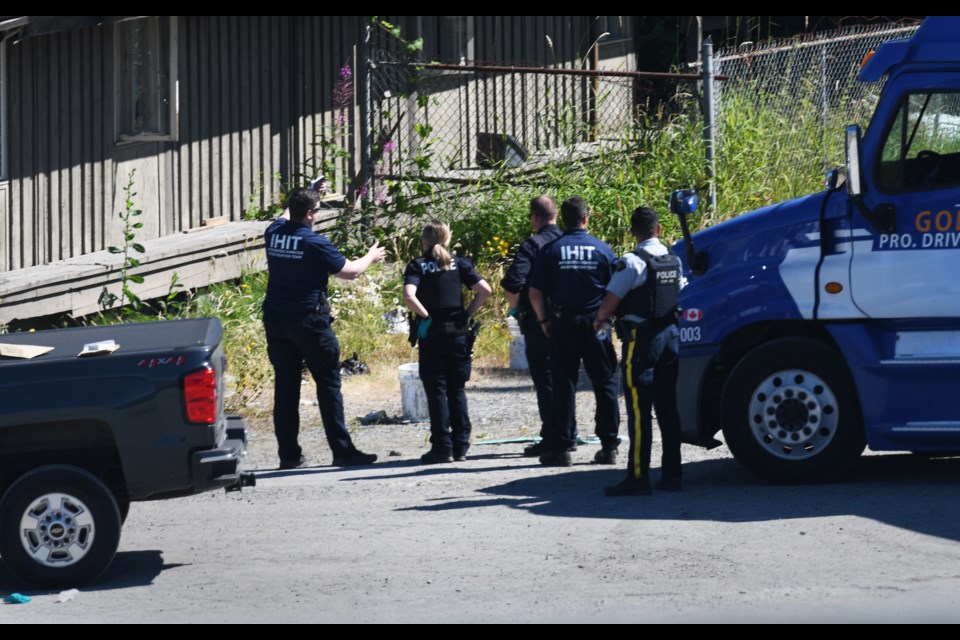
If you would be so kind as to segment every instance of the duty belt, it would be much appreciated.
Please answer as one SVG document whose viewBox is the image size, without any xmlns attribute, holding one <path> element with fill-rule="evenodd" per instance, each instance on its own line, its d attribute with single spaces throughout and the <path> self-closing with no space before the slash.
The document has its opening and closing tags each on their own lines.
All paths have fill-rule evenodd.
<svg viewBox="0 0 960 640">
<path fill-rule="evenodd" d="M 595 313 L 600 308 L 597 307 L 589 309 L 577 308 L 559 307 L 553 306 L 553 312 L 556 317 L 562 317 L 583 316 Z"/>
</svg>

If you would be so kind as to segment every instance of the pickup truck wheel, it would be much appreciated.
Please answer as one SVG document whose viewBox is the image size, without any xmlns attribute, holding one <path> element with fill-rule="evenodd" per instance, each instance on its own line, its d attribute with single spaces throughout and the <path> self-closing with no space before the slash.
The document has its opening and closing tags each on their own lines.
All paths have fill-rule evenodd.
<svg viewBox="0 0 960 640">
<path fill-rule="evenodd" d="M 74 586 L 94 579 L 104 571 L 112 561 L 118 547 L 121 527 L 121 517 L 114 497 L 104 483 L 90 473 L 75 467 L 56 465 L 38 468 L 17 479 L 9 488 L 0 503 L 0 556 L 15 575 L 29 584 L 44 587 Z"/>
<path fill-rule="evenodd" d="M 866 444 L 859 403 L 845 363 L 835 351 L 818 340 L 792 338 L 773 341 L 752 350 L 734 368 L 724 388 L 722 399 L 722 424 L 724 437 L 735 458 L 748 469 L 763 478 L 777 482 L 818 482 L 832 480 L 844 472 L 858 459 Z"/>
</svg>

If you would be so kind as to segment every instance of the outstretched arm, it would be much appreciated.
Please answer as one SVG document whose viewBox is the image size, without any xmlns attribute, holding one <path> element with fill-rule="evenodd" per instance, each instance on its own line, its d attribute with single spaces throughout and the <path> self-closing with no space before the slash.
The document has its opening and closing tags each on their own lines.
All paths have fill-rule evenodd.
<svg viewBox="0 0 960 640">
<path fill-rule="evenodd" d="M 347 260 L 343 267 L 339 272 L 335 274 L 337 278 L 344 280 L 350 280 L 354 279 L 366 271 L 370 265 L 382 261 L 385 256 L 385 249 L 379 246 L 378 241 L 375 241 L 366 254 L 362 257 L 355 260 Z"/>
</svg>

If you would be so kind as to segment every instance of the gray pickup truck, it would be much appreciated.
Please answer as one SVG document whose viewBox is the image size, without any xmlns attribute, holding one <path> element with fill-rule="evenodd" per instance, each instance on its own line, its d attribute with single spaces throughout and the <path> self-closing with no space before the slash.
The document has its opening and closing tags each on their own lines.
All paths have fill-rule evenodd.
<svg viewBox="0 0 960 640">
<path fill-rule="evenodd" d="M 176 497 L 217 489 L 235 490 L 254 483 L 253 475 L 240 470 L 247 437 L 241 417 L 224 415 L 225 367 L 221 323 L 215 319 L 186 320 L 80 328 L 0 335 L 0 369 L 0 557 L 16 576 L 29 584 L 46 587 L 71 586 L 92 580 L 109 566 L 118 547 L 121 529 L 131 502 Z"/>
</svg>

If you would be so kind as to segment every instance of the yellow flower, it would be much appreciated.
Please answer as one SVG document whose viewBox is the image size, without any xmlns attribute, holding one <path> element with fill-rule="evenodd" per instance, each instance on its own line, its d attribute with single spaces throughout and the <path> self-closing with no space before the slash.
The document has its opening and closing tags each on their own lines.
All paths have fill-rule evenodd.
<svg viewBox="0 0 960 640">
<path fill-rule="evenodd" d="M 31 332 L 31 333 L 36 331 L 35 328 L 31 328 L 30 330 L 29 328 L 29 332 Z"/>
</svg>

